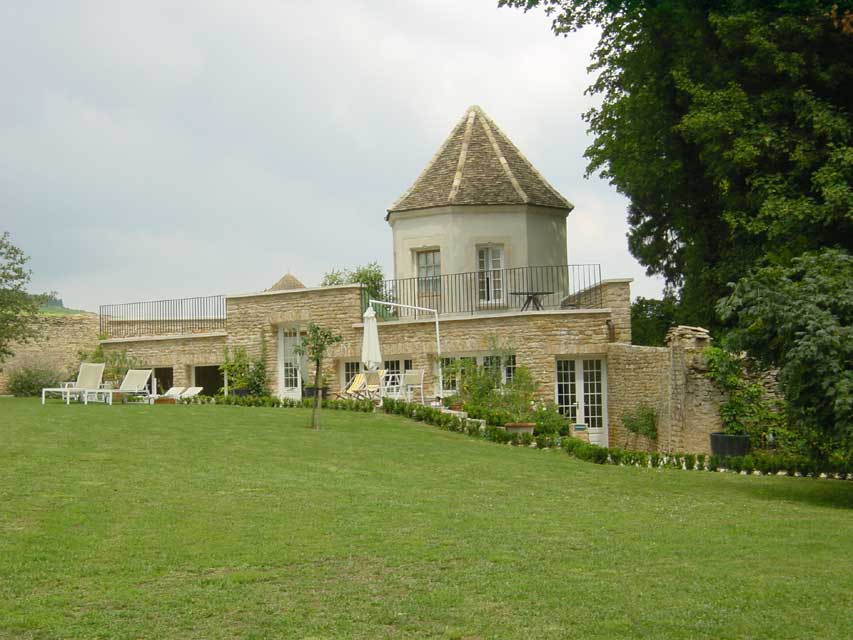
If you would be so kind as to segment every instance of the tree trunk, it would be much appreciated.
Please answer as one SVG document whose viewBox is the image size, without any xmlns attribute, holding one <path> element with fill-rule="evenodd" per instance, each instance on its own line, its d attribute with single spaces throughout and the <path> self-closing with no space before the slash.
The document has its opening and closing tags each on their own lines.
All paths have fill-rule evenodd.
<svg viewBox="0 0 853 640">
<path fill-rule="evenodd" d="M 315 390 L 312 414 L 312 429 L 320 429 L 319 416 L 322 397 L 322 390 L 320 385 L 321 379 L 321 360 L 317 359 L 315 362 L 316 366 L 315 377 Z"/>
</svg>

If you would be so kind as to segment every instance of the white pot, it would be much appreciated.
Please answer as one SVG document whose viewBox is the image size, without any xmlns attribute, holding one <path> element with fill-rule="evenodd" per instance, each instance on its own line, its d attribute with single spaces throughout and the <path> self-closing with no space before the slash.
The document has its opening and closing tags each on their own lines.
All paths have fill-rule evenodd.
<svg viewBox="0 0 853 640">
<path fill-rule="evenodd" d="M 588 434 L 590 444 L 592 444 L 604 447 L 608 446 L 607 438 L 603 426 L 598 428 L 588 428 L 587 432 Z"/>
</svg>

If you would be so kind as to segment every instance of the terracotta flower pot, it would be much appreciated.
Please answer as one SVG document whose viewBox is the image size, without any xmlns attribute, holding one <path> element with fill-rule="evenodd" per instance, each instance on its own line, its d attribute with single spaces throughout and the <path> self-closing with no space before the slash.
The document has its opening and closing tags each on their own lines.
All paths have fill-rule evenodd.
<svg viewBox="0 0 853 640">
<path fill-rule="evenodd" d="M 536 424 L 531 422 L 510 422 L 505 424 L 506 431 L 510 433 L 526 433 L 533 434 Z"/>
</svg>

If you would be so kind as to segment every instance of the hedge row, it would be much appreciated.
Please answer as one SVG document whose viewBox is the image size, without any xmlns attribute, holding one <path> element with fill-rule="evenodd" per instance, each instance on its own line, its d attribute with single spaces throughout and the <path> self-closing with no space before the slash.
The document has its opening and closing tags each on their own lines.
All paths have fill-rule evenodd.
<svg viewBox="0 0 853 640">
<path fill-rule="evenodd" d="M 548 449 L 558 447 L 577 459 L 602 464 L 704 471 L 729 471 L 743 473 L 784 474 L 817 477 L 824 474 L 828 477 L 853 477 L 853 460 L 837 460 L 822 464 L 802 456 L 759 452 L 747 456 L 724 458 L 699 454 L 667 454 L 642 452 L 597 446 L 572 437 L 555 434 L 512 434 L 502 428 L 489 424 L 484 427 L 474 419 L 461 418 L 433 407 L 387 398 L 383 402 L 382 411 L 427 423 L 442 429 L 461 433 L 499 443 Z M 206 404 L 282 408 L 292 407 L 309 408 L 313 406 L 313 397 L 299 400 L 281 399 L 270 396 L 199 396 L 181 402 L 188 404 Z M 375 411 L 372 400 L 324 399 L 321 404 L 324 409 L 369 412 Z"/>
<path fill-rule="evenodd" d="M 570 436 L 548 435 L 512 434 L 503 429 L 489 425 L 484 428 L 472 420 L 462 419 L 433 408 L 397 400 L 385 399 L 383 406 L 384 411 L 432 424 L 446 430 L 462 432 L 496 442 L 524 446 L 534 446 L 541 449 L 559 446 L 568 454 L 581 460 L 602 464 L 704 471 L 726 471 L 768 474 L 786 474 L 817 477 L 824 473 L 829 477 L 852 477 L 853 469 L 852 461 L 837 461 L 821 464 L 802 456 L 781 454 L 757 453 L 741 457 L 724 458 L 699 454 L 667 454 L 642 452 L 597 446 Z"/>
<path fill-rule="evenodd" d="M 293 399 L 282 399 L 272 396 L 237 396 L 232 394 L 227 396 L 222 395 L 212 396 L 198 396 L 182 400 L 181 404 L 209 404 L 233 406 L 280 408 L 313 408 L 313 398 Z M 374 406 L 372 400 L 343 399 L 322 399 L 322 409 L 358 411 L 362 412 L 373 412 Z"/>
</svg>

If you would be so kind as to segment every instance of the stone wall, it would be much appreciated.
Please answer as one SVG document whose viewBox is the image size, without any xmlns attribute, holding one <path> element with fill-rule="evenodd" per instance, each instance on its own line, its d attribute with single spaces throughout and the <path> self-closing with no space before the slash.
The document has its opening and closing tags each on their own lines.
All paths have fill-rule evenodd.
<svg viewBox="0 0 853 640">
<path fill-rule="evenodd" d="M 553 401 L 557 357 L 584 354 L 604 355 L 607 349 L 608 337 L 605 321 L 610 316 L 605 310 L 587 311 L 552 311 L 520 313 L 513 315 L 478 316 L 440 320 L 442 355 L 446 357 L 466 355 L 486 355 L 497 351 L 515 353 L 517 366 L 526 366 L 540 384 L 539 396 Z M 413 360 L 413 368 L 425 370 L 425 392 L 430 396 L 435 394 L 437 383 L 435 373 L 436 339 L 434 321 L 427 320 L 379 323 L 379 337 L 385 359 L 409 357 Z M 359 327 L 359 340 L 348 345 L 344 357 L 355 360 L 360 357 L 361 331 Z"/>
<path fill-rule="evenodd" d="M 192 379 L 192 366 L 217 365 L 223 363 L 226 336 L 223 332 L 219 334 L 213 334 L 193 336 L 143 339 L 136 338 L 108 340 L 101 342 L 105 353 L 112 351 L 124 351 L 142 367 L 147 368 L 163 367 L 173 369 L 173 385 L 178 386 L 190 386 Z"/>
<path fill-rule="evenodd" d="M 78 314 L 63 316 L 39 316 L 40 335 L 38 339 L 29 343 L 12 345 L 13 356 L 3 364 L 0 374 L 0 394 L 8 393 L 8 374 L 17 367 L 31 364 L 53 367 L 61 373 L 63 380 L 75 379 L 79 363 L 78 352 L 94 350 L 98 343 L 98 316 L 93 314 Z"/>
<path fill-rule="evenodd" d="M 611 309 L 611 321 L 613 325 L 612 336 L 612 341 L 621 343 L 630 344 L 632 339 L 631 326 L 631 314 L 630 287 L 631 279 L 602 280 L 601 287 L 602 307 Z"/>
<path fill-rule="evenodd" d="M 275 393 L 278 388 L 277 347 L 277 328 L 278 324 L 297 325 L 303 330 L 311 322 L 325 327 L 342 336 L 343 342 L 331 347 L 324 362 L 323 373 L 329 382 L 333 393 L 340 390 L 337 362 L 357 344 L 359 357 L 363 330 L 354 326 L 361 321 L 362 288 L 359 284 L 332 287 L 265 292 L 254 295 L 230 297 L 226 299 L 228 343 L 229 348 L 244 347 L 252 359 L 260 356 L 262 338 L 267 344 L 267 364 L 270 392 Z M 313 368 L 310 372 L 313 381 Z"/>
<path fill-rule="evenodd" d="M 630 432 L 623 426 L 622 417 L 628 413 L 633 412 L 642 404 L 650 405 L 657 414 L 659 432 L 666 427 L 663 423 L 668 412 L 669 374 L 669 349 L 662 347 L 647 347 L 624 344 L 610 344 L 607 351 L 608 393 L 608 421 L 610 446 L 626 447 L 634 450 L 657 451 L 660 438 L 656 442 Z"/>
</svg>

